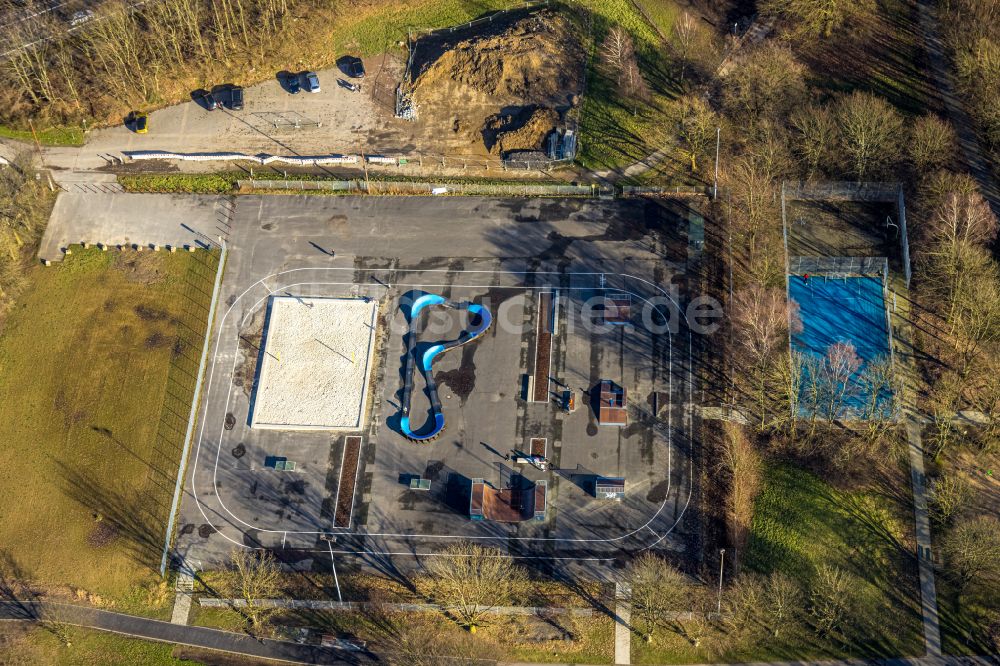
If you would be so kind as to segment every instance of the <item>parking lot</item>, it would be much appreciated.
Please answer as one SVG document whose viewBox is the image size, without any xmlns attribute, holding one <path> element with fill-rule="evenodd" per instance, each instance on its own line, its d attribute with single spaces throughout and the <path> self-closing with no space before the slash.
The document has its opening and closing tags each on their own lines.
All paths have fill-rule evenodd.
<svg viewBox="0 0 1000 666">
<path fill-rule="evenodd" d="M 640 325 L 593 331 L 583 324 L 587 299 L 611 289 L 632 294 L 636 305 L 670 291 L 684 270 L 656 230 L 680 225 L 653 201 L 281 197 L 239 197 L 199 427 L 188 469 L 178 551 L 193 560 L 221 562 L 235 543 L 276 548 L 305 564 L 318 554 L 357 555 L 366 560 L 380 553 L 433 554 L 458 537 L 480 539 L 518 555 L 602 564 L 622 553 L 655 546 L 680 550 L 697 529 L 690 500 L 693 463 L 690 456 L 692 375 L 687 329 L 652 334 Z M 349 529 L 333 528 L 346 434 L 252 429 L 247 425 L 255 359 L 267 301 L 273 295 L 374 298 L 381 311 L 371 405 L 363 441 Z M 503 316 L 482 339 L 441 357 L 434 367 L 448 425 L 442 437 L 430 443 L 412 443 L 398 432 L 405 319 L 399 298 L 414 293 L 439 293 L 452 300 L 481 302 Z M 500 488 L 518 473 L 529 482 L 548 481 L 550 508 L 544 520 L 513 523 L 469 520 L 468 510 L 448 495 L 449 478 L 482 479 Z M 523 377 L 532 371 L 538 292 L 560 292 L 559 331 L 553 338 L 552 385 L 577 391 L 578 411 L 565 414 L 555 402 L 525 402 Z M 606 377 L 626 386 L 631 396 L 628 427 L 598 426 L 587 396 L 597 381 Z M 546 471 L 506 459 L 534 437 L 546 438 Z M 626 477 L 624 501 L 596 499 L 591 482 L 596 475 Z M 295 471 L 276 470 L 266 463 L 276 457 L 295 461 Z M 431 479 L 430 492 L 409 490 L 410 477 Z M 457 331 L 446 324 L 437 336 L 446 340 Z M 414 415 L 424 409 L 415 398 Z"/>
</svg>

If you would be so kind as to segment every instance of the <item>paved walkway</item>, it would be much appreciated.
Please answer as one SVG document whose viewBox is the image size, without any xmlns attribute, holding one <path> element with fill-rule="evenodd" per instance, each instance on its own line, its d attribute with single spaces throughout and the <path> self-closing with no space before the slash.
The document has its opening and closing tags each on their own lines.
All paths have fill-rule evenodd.
<svg viewBox="0 0 1000 666">
<path fill-rule="evenodd" d="M 187 625 L 192 599 L 194 586 L 193 585 L 194 579 L 190 571 L 181 571 L 178 575 L 175 590 L 176 588 L 175 600 L 170 623 L 183 625 Z"/>
<path fill-rule="evenodd" d="M 616 583 L 615 652 L 615 664 L 630 664 L 631 622 L 631 606 L 629 601 L 630 589 L 627 584 Z"/>
<path fill-rule="evenodd" d="M 1 601 L 0 606 L 0 619 L 13 620 L 36 620 L 44 610 L 47 617 L 71 625 L 88 627 L 155 641 L 303 664 L 357 664 L 371 661 L 370 656 L 338 650 L 269 639 L 257 639 L 244 634 L 199 627 L 182 626 L 163 621 L 132 616 L 93 608 L 50 602 L 21 602 Z"/>
<path fill-rule="evenodd" d="M 931 545 L 930 525 L 927 500 L 923 453 L 921 438 L 921 426 L 917 418 L 908 417 L 906 423 L 914 502 L 915 526 L 920 583 L 921 603 L 926 653 L 930 657 L 940 657 L 942 653 L 940 630 Z"/>
<path fill-rule="evenodd" d="M 166 622 L 62 603 L 23 601 L 0 601 L 0 620 L 37 621 L 42 614 L 64 623 L 118 633 L 144 639 L 300 664 L 364 664 L 378 660 L 374 654 L 311 646 L 269 639 L 255 639 L 245 634 L 198 627 L 180 626 Z M 755 662 L 731 666 L 987 666 L 1000 664 L 998 656 L 981 657 L 955 657 L 870 660 Z M 500 666 L 542 666 L 527 662 L 495 662 Z"/>
<path fill-rule="evenodd" d="M 1000 192 L 993 178 L 990 163 L 980 143 L 975 124 L 955 91 L 955 85 L 944 44 L 940 36 L 932 0 L 922 0 L 918 3 L 920 24 L 930 65 L 930 73 L 933 78 L 934 86 L 942 100 L 949 119 L 954 127 L 958 136 L 959 147 L 967 168 L 996 213 L 1000 215 Z"/>
</svg>

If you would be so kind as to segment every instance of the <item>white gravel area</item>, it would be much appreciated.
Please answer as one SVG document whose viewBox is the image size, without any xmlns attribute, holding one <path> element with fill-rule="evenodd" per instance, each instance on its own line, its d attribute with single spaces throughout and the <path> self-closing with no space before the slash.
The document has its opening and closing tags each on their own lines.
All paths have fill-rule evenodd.
<svg viewBox="0 0 1000 666">
<path fill-rule="evenodd" d="M 261 370 L 253 404 L 252 427 L 297 430 L 314 429 L 337 430 L 360 430 L 363 425 L 377 324 L 378 303 L 375 299 L 292 297 L 271 297 Z"/>
</svg>

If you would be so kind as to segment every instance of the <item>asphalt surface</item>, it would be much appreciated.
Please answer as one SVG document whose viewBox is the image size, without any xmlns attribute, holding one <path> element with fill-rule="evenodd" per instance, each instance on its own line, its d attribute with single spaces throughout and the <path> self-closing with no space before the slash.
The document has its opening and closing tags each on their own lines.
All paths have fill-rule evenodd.
<svg viewBox="0 0 1000 666">
<path fill-rule="evenodd" d="M 187 246 L 202 248 L 217 244 L 219 237 L 228 234 L 232 207 L 231 198 L 211 195 L 172 195 L 84 193 L 61 192 L 58 197 L 39 248 L 39 258 L 54 261 L 62 260 L 66 246 L 84 242 L 117 245 L 136 245 L 149 250 L 154 244 L 162 249 L 169 245 L 181 249 Z"/>
<path fill-rule="evenodd" d="M 196 439 L 188 467 L 177 548 L 181 555 L 208 568 L 224 560 L 235 544 L 277 549 L 300 567 L 329 567 L 331 553 L 371 565 L 383 558 L 406 560 L 438 552 L 456 538 L 478 538 L 519 556 L 586 566 L 590 575 L 605 576 L 615 557 L 652 546 L 682 552 L 698 521 L 690 508 L 693 432 L 688 404 L 692 393 L 688 330 L 656 335 L 639 326 L 593 333 L 583 327 L 581 301 L 604 288 L 634 292 L 637 305 L 683 278 L 683 258 L 672 256 L 662 236 L 687 223 L 669 216 L 656 202 L 529 199 L 239 196 L 228 240 L 230 251 Z M 247 427 L 255 352 L 269 295 L 287 293 L 304 296 L 368 296 L 379 299 L 387 331 L 380 345 L 370 429 L 366 429 L 351 529 L 326 542 L 318 537 L 332 533 L 332 508 L 339 492 L 343 437 L 324 433 L 259 431 Z M 444 355 L 436 368 L 449 427 L 443 438 L 424 446 L 407 441 L 394 426 L 398 411 L 405 323 L 399 299 L 417 290 L 440 293 L 453 300 L 488 300 L 513 326 L 498 325 L 469 349 Z M 518 473 L 532 482 L 547 479 L 553 506 L 546 521 L 512 524 L 473 522 L 451 493 L 453 479 L 485 478 L 500 488 Z M 555 341 L 553 367 L 558 381 L 578 392 L 579 410 L 566 416 L 552 404 L 526 404 L 520 397 L 521 384 L 531 365 L 536 293 L 544 287 L 563 293 L 562 329 Z M 628 429 L 597 427 L 584 392 L 607 376 L 632 390 L 633 422 Z M 547 437 L 553 471 L 515 465 L 504 456 L 536 437 Z M 597 501 L 586 483 L 597 475 L 626 476 L 631 489 L 623 503 Z M 433 478 L 432 491 L 417 497 L 400 480 L 413 474 Z M 267 456 L 283 456 L 297 463 L 294 474 L 264 468 Z M 448 325 L 436 335 L 448 340 Z"/>
<path fill-rule="evenodd" d="M 351 652 L 269 639 L 260 639 L 244 634 L 199 627 L 193 627 L 86 607 L 60 603 L 29 601 L 0 601 L 0 619 L 35 621 L 42 617 L 47 621 L 56 621 L 72 625 L 88 627 L 150 640 L 277 660 L 306 664 L 346 664 L 371 663 L 372 657 L 361 652 Z"/>
</svg>

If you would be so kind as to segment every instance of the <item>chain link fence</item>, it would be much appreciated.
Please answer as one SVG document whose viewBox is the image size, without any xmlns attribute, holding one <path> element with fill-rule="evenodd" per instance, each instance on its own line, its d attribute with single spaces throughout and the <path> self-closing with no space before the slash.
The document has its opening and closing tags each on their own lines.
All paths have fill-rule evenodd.
<svg viewBox="0 0 1000 666">
<path fill-rule="evenodd" d="M 835 257 L 807 256 L 790 256 L 788 265 L 790 274 L 795 275 L 825 276 L 834 277 L 861 276 L 888 276 L 888 261 L 886 257 L 845 256 Z"/>
<path fill-rule="evenodd" d="M 894 203 L 897 209 L 898 225 L 897 234 L 900 246 L 900 255 L 906 287 L 909 287 L 912 275 L 908 239 L 904 190 L 899 183 L 826 181 L 817 183 L 805 182 L 783 182 L 781 192 L 782 220 L 785 239 L 786 253 L 788 245 L 788 225 L 785 212 L 785 202 L 794 200 L 805 201 L 841 201 Z M 836 256 L 821 259 L 838 259 Z M 887 222 L 887 226 L 896 226 Z"/>
<path fill-rule="evenodd" d="M 789 200 L 867 201 L 876 202 L 896 202 L 900 187 L 899 183 L 855 182 L 829 181 L 816 183 L 810 182 L 784 182 L 784 196 Z"/>
<path fill-rule="evenodd" d="M 599 197 L 614 193 L 611 186 L 555 184 L 501 183 L 446 183 L 399 181 L 332 180 L 279 180 L 247 179 L 237 181 L 240 188 L 263 190 L 327 191 L 349 193 L 439 195 L 522 196 L 566 196 Z"/>
<path fill-rule="evenodd" d="M 622 187 L 622 196 L 708 196 L 712 188 L 701 186 L 629 186 L 627 185 Z"/>
</svg>

